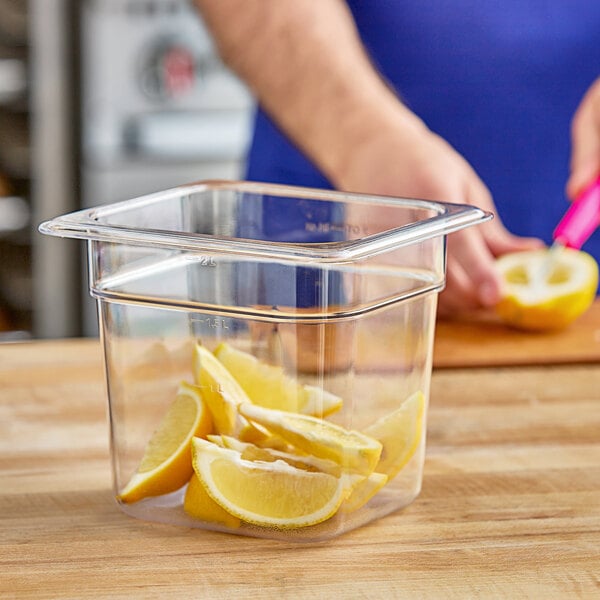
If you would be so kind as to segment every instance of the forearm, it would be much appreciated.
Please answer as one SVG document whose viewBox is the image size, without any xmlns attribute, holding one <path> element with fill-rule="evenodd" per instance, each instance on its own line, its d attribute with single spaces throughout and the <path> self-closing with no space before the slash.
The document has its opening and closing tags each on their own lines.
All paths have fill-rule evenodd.
<svg viewBox="0 0 600 600">
<path fill-rule="evenodd" d="M 213 33 L 224 61 L 248 83 L 262 106 L 295 143 L 308 155 L 335 184 L 343 184 L 344 174 L 351 162 L 351 152 L 359 145 L 369 143 L 374 136 L 393 128 L 397 136 L 407 129 L 422 127 L 421 122 L 401 104 L 371 65 L 356 31 L 351 14 L 343 0 L 196 0 L 204 18 Z"/>
</svg>

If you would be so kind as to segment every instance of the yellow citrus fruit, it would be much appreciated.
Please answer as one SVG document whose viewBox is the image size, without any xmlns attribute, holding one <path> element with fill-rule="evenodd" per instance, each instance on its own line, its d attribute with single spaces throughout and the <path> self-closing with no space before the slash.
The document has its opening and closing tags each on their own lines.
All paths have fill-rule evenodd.
<svg viewBox="0 0 600 600">
<path fill-rule="evenodd" d="M 311 455 L 289 452 L 267 447 L 259 447 L 251 443 L 242 442 L 234 438 L 227 436 L 208 436 L 207 439 L 224 447 L 232 449 L 240 452 L 243 458 L 249 460 L 269 462 L 273 462 L 277 460 L 283 460 L 294 467 L 310 471 L 324 472 L 337 477 L 341 476 L 342 472 L 340 465 L 331 460 L 321 458 Z"/>
<path fill-rule="evenodd" d="M 226 436 L 214 436 L 208 435 L 208 439 L 224 447 L 239 451 L 243 459 L 256 461 L 273 462 L 277 460 L 283 460 L 290 465 L 297 468 L 315 472 L 322 472 L 338 477 L 342 476 L 343 471 L 339 465 L 333 461 L 316 457 L 311 455 L 303 455 L 280 451 L 268 448 L 261 448 L 249 443 L 245 443 Z M 347 513 L 352 512 L 363 506 L 384 486 L 388 479 L 387 475 L 374 472 L 367 477 L 359 477 L 354 479 L 355 483 L 352 488 L 349 495 L 342 505 L 342 510 Z"/>
<path fill-rule="evenodd" d="M 215 430 L 220 434 L 235 436 L 239 438 L 254 441 L 268 437 L 239 414 L 238 407 L 241 403 L 249 403 L 250 399 L 233 376 L 208 349 L 200 344 L 196 344 L 194 349 L 193 364 L 194 378 L 196 383 L 200 388 L 212 415 Z"/>
<path fill-rule="evenodd" d="M 366 478 L 356 483 L 349 495 L 340 508 L 341 512 L 348 513 L 356 511 L 367 503 L 388 481 L 388 476 L 382 473 L 373 472 Z"/>
<path fill-rule="evenodd" d="M 268 462 L 244 460 L 237 451 L 219 446 L 206 440 L 194 438 L 192 444 L 193 462 L 195 473 L 210 497 L 229 513 L 246 522 L 262 526 L 284 529 L 302 527 L 317 524 L 329 518 L 336 512 L 348 493 L 352 482 L 347 477 L 338 478 L 325 473 L 311 472 L 293 467 L 283 461 Z"/>
<path fill-rule="evenodd" d="M 335 424 L 309 415 L 305 415 L 261 407 L 250 404 L 242 404 L 239 408 L 241 414 L 251 421 L 259 424 L 281 437 L 300 450 L 321 458 L 332 460 L 346 470 L 368 475 L 372 472 L 379 460 L 382 448 L 381 443 L 374 439 L 357 431 L 347 430 Z"/>
<path fill-rule="evenodd" d="M 506 254 L 496 260 L 496 266 L 503 280 L 503 297 L 495 309 L 503 322 L 520 329 L 541 331 L 564 328 L 587 310 L 594 300 L 598 284 L 598 265 L 592 256 L 584 252 L 567 248 L 559 248 L 551 250 L 539 250 Z"/>
<path fill-rule="evenodd" d="M 182 487 L 189 480 L 193 473 L 190 448 L 192 437 L 208 435 L 212 429 L 212 418 L 198 387 L 182 382 L 175 398 L 159 426 L 152 436 L 146 447 L 142 460 L 136 472 L 118 496 L 121 501 L 127 503 L 135 502 L 144 498 L 170 493 Z"/>
<path fill-rule="evenodd" d="M 184 501 L 184 511 L 193 518 L 213 523 L 221 524 L 230 528 L 238 528 L 241 523 L 239 518 L 229 513 L 214 501 L 196 475 L 194 474 L 191 479 L 186 490 Z"/>
<path fill-rule="evenodd" d="M 282 367 L 268 364 L 260 361 L 252 355 L 237 349 L 226 343 L 221 343 L 215 351 L 215 355 L 235 378 L 253 403 L 260 406 L 323 417 L 341 408 L 342 404 L 341 398 L 316 386 L 303 385 L 285 373 Z"/>
<path fill-rule="evenodd" d="M 396 476 L 412 457 L 418 447 L 422 437 L 425 400 L 424 394 L 419 390 L 407 398 L 397 410 L 388 415 L 382 417 L 364 430 L 365 434 L 379 441 L 382 445 L 381 457 L 375 468 L 376 472 L 386 474 L 389 480 Z"/>
</svg>

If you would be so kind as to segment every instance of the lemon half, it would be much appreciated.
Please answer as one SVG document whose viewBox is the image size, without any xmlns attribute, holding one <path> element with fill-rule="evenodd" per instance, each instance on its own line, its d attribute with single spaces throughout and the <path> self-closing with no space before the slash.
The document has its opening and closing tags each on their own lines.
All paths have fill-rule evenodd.
<svg viewBox="0 0 600 600">
<path fill-rule="evenodd" d="M 496 312 L 504 322 L 516 328 L 537 331 L 560 329 L 567 326 L 587 310 L 594 300 L 598 284 L 598 265 L 592 256 L 584 252 L 568 248 L 557 248 L 552 250 L 547 249 L 506 254 L 496 260 L 496 266 L 503 280 L 503 296 L 496 308 Z"/>
</svg>

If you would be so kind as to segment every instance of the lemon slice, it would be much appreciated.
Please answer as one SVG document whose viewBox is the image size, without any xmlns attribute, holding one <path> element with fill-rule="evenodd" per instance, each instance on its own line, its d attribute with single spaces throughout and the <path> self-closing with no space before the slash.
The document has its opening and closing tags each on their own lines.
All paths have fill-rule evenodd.
<svg viewBox="0 0 600 600">
<path fill-rule="evenodd" d="M 215 351 L 215 355 L 218 359 L 236 379 L 253 403 L 264 407 L 324 417 L 340 409 L 342 405 L 342 399 L 333 394 L 314 386 L 300 384 L 293 378 L 286 375 L 282 367 L 267 364 L 260 361 L 252 355 L 237 349 L 226 343 L 221 343 Z"/>
<path fill-rule="evenodd" d="M 208 435 L 207 439 L 224 447 L 232 449 L 240 452 L 243 458 L 249 460 L 269 462 L 273 462 L 277 460 L 283 460 L 292 466 L 305 470 L 322 472 L 339 477 L 342 473 L 341 467 L 334 461 L 317 457 L 312 455 L 297 454 L 266 447 L 259 447 L 251 443 L 243 442 L 228 436 L 212 436 Z"/>
<path fill-rule="evenodd" d="M 239 518 L 231 514 L 221 507 L 218 503 L 214 501 L 196 475 L 194 474 L 191 479 L 186 490 L 184 501 L 184 509 L 187 514 L 196 519 L 213 523 L 220 524 L 233 529 L 240 527 L 241 523 Z"/>
<path fill-rule="evenodd" d="M 281 437 L 300 450 L 318 457 L 335 461 L 345 469 L 366 475 L 370 474 L 378 463 L 382 448 L 381 443 L 374 439 L 357 431 L 347 430 L 335 424 L 315 417 L 266 408 L 249 404 L 242 404 L 239 408 L 240 412 L 248 419 L 261 425 Z"/>
<path fill-rule="evenodd" d="M 349 481 L 345 478 L 337 478 L 329 474 L 305 471 L 291 466 L 283 461 L 270 462 L 250 461 L 243 459 L 240 453 L 199 438 L 193 438 L 192 449 L 194 470 L 209 496 L 227 512 L 246 522 L 262 526 L 284 529 L 305 527 L 319 523 L 331 517 L 337 510 L 349 492 Z"/>
<path fill-rule="evenodd" d="M 567 248 L 561 248 L 554 250 L 540 250 L 507 254 L 497 259 L 496 264 L 503 281 L 503 297 L 496 308 L 497 313 L 503 321 L 517 328 L 540 331 L 564 328 L 587 310 L 594 300 L 598 284 L 598 265 L 592 256 L 584 252 Z"/>
<path fill-rule="evenodd" d="M 343 503 L 340 509 L 341 512 L 346 513 L 354 512 L 366 504 L 388 481 L 388 476 L 382 473 L 373 472 L 366 478 L 358 482 L 352 489 L 349 496 Z"/>
<path fill-rule="evenodd" d="M 152 436 L 146 447 L 142 460 L 136 472 L 118 497 L 122 502 L 131 503 L 147 497 L 160 495 L 172 492 L 182 487 L 192 477 L 193 471 L 190 449 L 192 436 L 204 436 L 210 433 L 212 426 L 211 414 L 205 404 L 199 389 L 195 386 L 182 381 L 175 398 L 159 426 Z"/>
<path fill-rule="evenodd" d="M 397 410 L 388 415 L 382 417 L 364 430 L 366 434 L 379 441 L 383 448 L 379 462 L 375 468 L 376 472 L 386 474 L 389 480 L 397 475 L 413 456 L 421 440 L 422 435 L 425 398 L 422 392 L 418 391 L 407 398 Z"/>
<path fill-rule="evenodd" d="M 247 403 L 251 401 L 232 375 L 209 350 L 200 344 L 196 344 L 194 349 L 193 364 L 194 378 L 196 383 L 200 388 L 212 415 L 215 429 L 220 434 L 235 436 L 241 439 L 252 441 L 264 439 L 269 436 L 252 425 L 238 412 L 238 406 L 243 403 Z"/>
<path fill-rule="evenodd" d="M 260 448 L 252 444 L 242 442 L 226 436 L 209 436 L 208 439 L 224 447 L 240 451 L 242 459 L 257 461 L 273 462 L 277 460 L 282 460 L 294 467 L 310 471 L 323 472 L 338 477 L 342 476 L 343 471 L 339 465 L 333 461 L 316 457 L 311 455 L 302 455 L 270 449 Z M 353 478 L 354 483 L 347 498 L 343 503 L 341 508 L 345 513 L 353 512 L 365 504 L 384 486 L 388 479 L 387 475 L 374 472 L 367 477 L 357 477 Z"/>
</svg>

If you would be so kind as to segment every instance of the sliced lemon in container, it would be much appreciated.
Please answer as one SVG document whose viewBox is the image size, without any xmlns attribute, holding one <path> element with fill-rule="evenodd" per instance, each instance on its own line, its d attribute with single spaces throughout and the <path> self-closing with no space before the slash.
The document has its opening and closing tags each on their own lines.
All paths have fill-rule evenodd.
<svg viewBox="0 0 600 600">
<path fill-rule="evenodd" d="M 295 447 L 302 451 L 320 458 L 332 460 L 346 470 L 368 475 L 373 471 L 379 460 L 382 448 L 381 443 L 369 436 L 357 431 L 345 429 L 338 425 L 309 415 L 305 415 L 261 407 L 250 404 L 242 404 L 239 408 L 241 414 L 251 421 L 259 424 L 284 439 Z"/>
<path fill-rule="evenodd" d="M 343 503 L 340 509 L 341 512 L 346 513 L 354 512 L 366 504 L 388 481 L 388 476 L 382 473 L 373 472 L 366 478 L 356 483 L 352 489 L 348 497 Z"/>
<path fill-rule="evenodd" d="M 194 438 L 192 445 L 193 464 L 196 475 L 209 496 L 228 513 L 248 523 L 281 529 L 298 528 L 318 524 L 334 515 L 354 484 L 346 477 L 337 478 L 325 473 L 311 472 L 293 467 L 281 460 L 273 462 L 251 461 L 243 459 L 240 453 L 199 438 Z"/>
<path fill-rule="evenodd" d="M 267 447 L 260 447 L 251 443 L 243 442 L 229 436 L 214 436 L 208 435 L 207 439 L 218 445 L 235 450 L 241 453 L 243 459 L 268 462 L 273 462 L 277 460 L 283 460 L 294 467 L 310 471 L 315 471 L 327 473 L 339 477 L 342 473 L 342 468 L 334 461 L 307 454 L 300 454 L 289 452 Z"/>
<path fill-rule="evenodd" d="M 423 430 L 423 420 L 425 404 L 425 397 L 422 391 L 417 391 L 406 399 L 397 410 L 380 418 L 371 425 L 365 428 L 364 433 L 379 441 L 382 445 L 382 452 L 378 463 L 375 468 L 376 472 L 387 475 L 389 481 L 394 478 L 413 456 L 421 441 Z"/>
<path fill-rule="evenodd" d="M 194 347 L 193 363 L 194 380 L 200 388 L 212 415 L 215 429 L 219 434 L 234 436 L 247 441 L 256 441 L 265 439 L 269 436 L 248 422 L 238 411 L 238 406 L 243 403 L 249 403 L 250 399 L 228 369 L 205 347 L 199 343 Z"/>
<path fill-rule="evenodd" d="M 260 406 L 322 417 L 326 416 L 340 409 L 342 405 L 342 398 L 315 386 L 303 385 L 285 373 L 282 367 L 265 363 L 250 354 L 235 348 L 229 344 L 223 342 L 215 349 L 215 355 L 218 359 L 233 375 L 253 403 Z"/>
<path fill-rule="evenodd" d="M 554 330 L 564 328 L 586 311 L 594 300 L 598 285 L 598 265 L 592 256 L 584 252 L 568 248 L 555 248 L 506 254 L 496 260 L 496 266 L 503 280 L 503 296 L 496 308 L 496 312 L 504 322 L 516 328 L 535 331 Z"/>
<path fill-rule="evenodd" d="M 184 509 L 187 514 L 196 519 L 213 523 L 220 524 L 233 529 L 239 528 L 241 524 L 241 520 L 228 512 L 211 497 L 207 492 L 204 486 L 195 474 L 194 474 L 189 482 L 184 499 Z"/>
<path fill-rule="evenodd" d="M 160 424 L 153 434 L 147 445 L 141 462 L 136 472 L 118 496 L 121 501 L 127 503 L 135 502 L 147 497 L 166 494 L 178 490 L 192 477 L 193 471 L 190 448 L 193 436 L 205 436 L 211 432 L 212 428 L 211 414 L 203 399 L 200 388 L 182 381 L 179 387 L 175 398 Z"/>
</svg>

